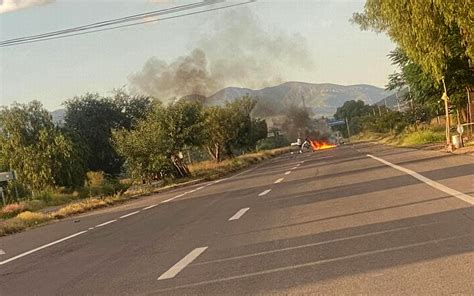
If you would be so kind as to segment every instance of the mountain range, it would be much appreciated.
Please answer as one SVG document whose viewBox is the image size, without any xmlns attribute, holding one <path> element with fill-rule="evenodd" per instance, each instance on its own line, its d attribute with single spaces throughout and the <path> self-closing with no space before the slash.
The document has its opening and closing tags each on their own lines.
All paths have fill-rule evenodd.
<svg viewBox="0 0 474 296">
<path fill-rule="evenodd" d="M 289 107 L 294 106 L 308 108 L 315 117 L 325 116 L 326 117 L 332 117 L 338 107 L 342 106 L 346 101 L 353 100 L 361 100 L 368 104 L 374 104 L 394 93 L 388 92 L 381 88 L 370 85 L 363 84 L 351 85 L 347 86 L 327 83 L 319 84 L 300 82 L 292 82 L 286 82 L 278 85 L 256 90 L 247 88 L 229 87 L 220 90 L 207 98 L 199 95 L 190 95 L 182 98 L 202 101 L 206 106 L 221 105 L 230 102 L 243 96 L 248 95 L 256 99 L 257 103 L 252 115 L 256 117 L 265 118 L 279 117 L 285 114 Z M 52 112 L 54 121 L 59 122 L 64 118 L 64 109 L 60 109 Z"/>
<path fill-rule="evenodd" d="M 257 100 L 257 104 L 255 109 L 253 115 L 257 117 L 269 117 L 283 115 L 290 106 L 305 107 L 311 110 L 314 116 L 323 116 L 330 117 L 335 113 L 336 109 L 344 104 L 344 102 L 351 100 L 361 100 L 368 104 L 374 104 L 393 93 L 371 85 L 362 84 L 346 86 L 326 83 L 322 84 L 318 84 L 299 82 L 286 82 L 279 85 L 256 90 L 246 88 L 228 87 L 223 89 L 208 97 L 206 100 L 206 105 L 220 105 L 236 99 L 245 95 L 249 95 Z"/>
</svg>

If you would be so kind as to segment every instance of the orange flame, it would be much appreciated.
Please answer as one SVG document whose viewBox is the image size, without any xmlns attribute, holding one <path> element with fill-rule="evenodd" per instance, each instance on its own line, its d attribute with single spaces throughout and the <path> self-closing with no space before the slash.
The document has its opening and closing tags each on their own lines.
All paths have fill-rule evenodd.
<svg viewBox="0 0 474 296">
<path fill-rule="evenodd" d="M 313 149 L 313 150 L 317 150 L 330 149 L 336 147 L 337 145 L 329 143 L 324 141 L 310 140 L 311 145 Z"/>
</svg>

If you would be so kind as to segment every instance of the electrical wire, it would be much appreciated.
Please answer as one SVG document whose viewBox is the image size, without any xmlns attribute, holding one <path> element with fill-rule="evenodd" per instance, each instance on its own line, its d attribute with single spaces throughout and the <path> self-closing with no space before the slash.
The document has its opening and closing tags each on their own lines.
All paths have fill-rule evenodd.
<svg viewBox="0 0 474 296">
<path fill-rule="evenodd" d="M 129 16 L 111 20 L 99 22 L 91 24 L 73 28 L 42 34 L 6 40 L 0 43 L 0 47 L 5 47 L 37 42 L 63 38 L 99 32 L 134 26 L 143 24 L 156 22 L 209 12 L 247 4 L 255 2 L 255 0 L 234 4 L 187 13 L 177 15 L 158 19 L 148 20 L 129 24 L 117 25 L 123 23 L 168 14 L 211 5 L 223 2 L 224 1 L 206 1 L 183 5 L 161 10 Z M 109 27 L 112 25 L 116 25 L 116 26 Z"/>
</svg>

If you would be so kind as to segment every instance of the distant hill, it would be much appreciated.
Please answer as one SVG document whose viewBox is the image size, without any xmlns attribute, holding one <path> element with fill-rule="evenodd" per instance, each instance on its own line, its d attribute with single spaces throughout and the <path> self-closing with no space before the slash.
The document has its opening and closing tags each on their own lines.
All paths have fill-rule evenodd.
<svg viewBox="0 0 474 296">
<path fill-rule="evenodd" d="M 220 105 L 246 95 L 254 97 L 257 101 L 257 105 L 254 111 L 254 116 L 263 117 L 270 117 L 285 114 L 286 110 L 291 106 L 303 106 L 303 104 L 312 111 L 315 116 L 324 116 L 328 117 L 333 115 L 338 107 L 348 100 L 361 100 L 369 104 L 373 104 L 386 97 L 391 94 L 383 89 L 374 86 L 362 84 L 346 86 L 334 84 L 317 84 L 298 82 L 286 82 L 279 85 L 256 90 L 245 88 L 227 87 L 215 93 L 206 100 L 206 105 Z"/>
<path fill-rule="evenodd" d="M 257 103 L 252 115 L 256 117 L 267 118 L 279 118 L 284 115 L 290 106 L 305 106 L 312 111 L 313 115 L 317 117 L 323 116 L 328 117 L 332 117 L 336 111 L 337 107 L 342 106 L 346 101 L 353 100 L 361 100 L 368 104 L 379 104 L 384 98 L 388 98 L 394 92 L 388 92 L 381 88 L 370 85 L 361 84 L 346 86 L 326 83 L 322 84 L 318 84 L 299 82 L 286 82 L 278 85 L 257 90 L 247 88 L 229 87 L 223 89 L 208 97 L 193 94 L 180 98 L 180 100 L 196 101 L 203 102 L 206 106 L 221 105 L 230 102 L 243 96 L 248 95 L 256 99 Z M 65 109 L 59 109 L 51 112 L 54 123 L 60 124 L 64 122 Z"/>
<path fill-rule="evenodd" d="M 51 114 L 53 123 L 60 125 L 64 124 L 64 120 L 66 112 L 66 110 L 64 109 L 59 109 L 54 111 L 53 111 L 49 114 Z"/>
<path fill-rule="evenodd" d="M 407 102 L 404 100 L 406 95 L 408 94 L 408 89 L 404 88 L 386 97 L 375 103 L 375 105 L 381 106 L 385 106 L 390 109 L 394 110 L 403 111 L 410 107 L 409 106 Z"/>
</svg>

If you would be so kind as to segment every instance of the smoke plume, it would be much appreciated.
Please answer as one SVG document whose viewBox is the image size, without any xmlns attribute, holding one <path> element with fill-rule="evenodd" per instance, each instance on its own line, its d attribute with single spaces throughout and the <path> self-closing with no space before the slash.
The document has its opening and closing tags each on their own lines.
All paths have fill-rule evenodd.
<svg viewBox="0 0 474 296">
<path fill-rule="evenodd" d="M 174 97 L 179 97 L 190 94 L 196 94 L 208 96 L 222 88 L 229 86 L 244 87 L 256 89 L 280 83 L 287 80 L 291 80 L 293 74 L 311 71 L 314 63 L 307 47 L 305 39 L 299 35 L 290 35 L 283 32 L 265 30 L 260 24 L 254 13 L 249 9 L 236 9 L 227 12 L 220 17 L 216 18 L 211 31 L 201 37 L 197 44 L 197 48 L 187 55 L 179 58 L 169 64 L 154 57 L 150 58 L 144 65 L 142 70 L 129 76 L 131 87 L 145 93 L 166 101 Z"/>
</svg>

